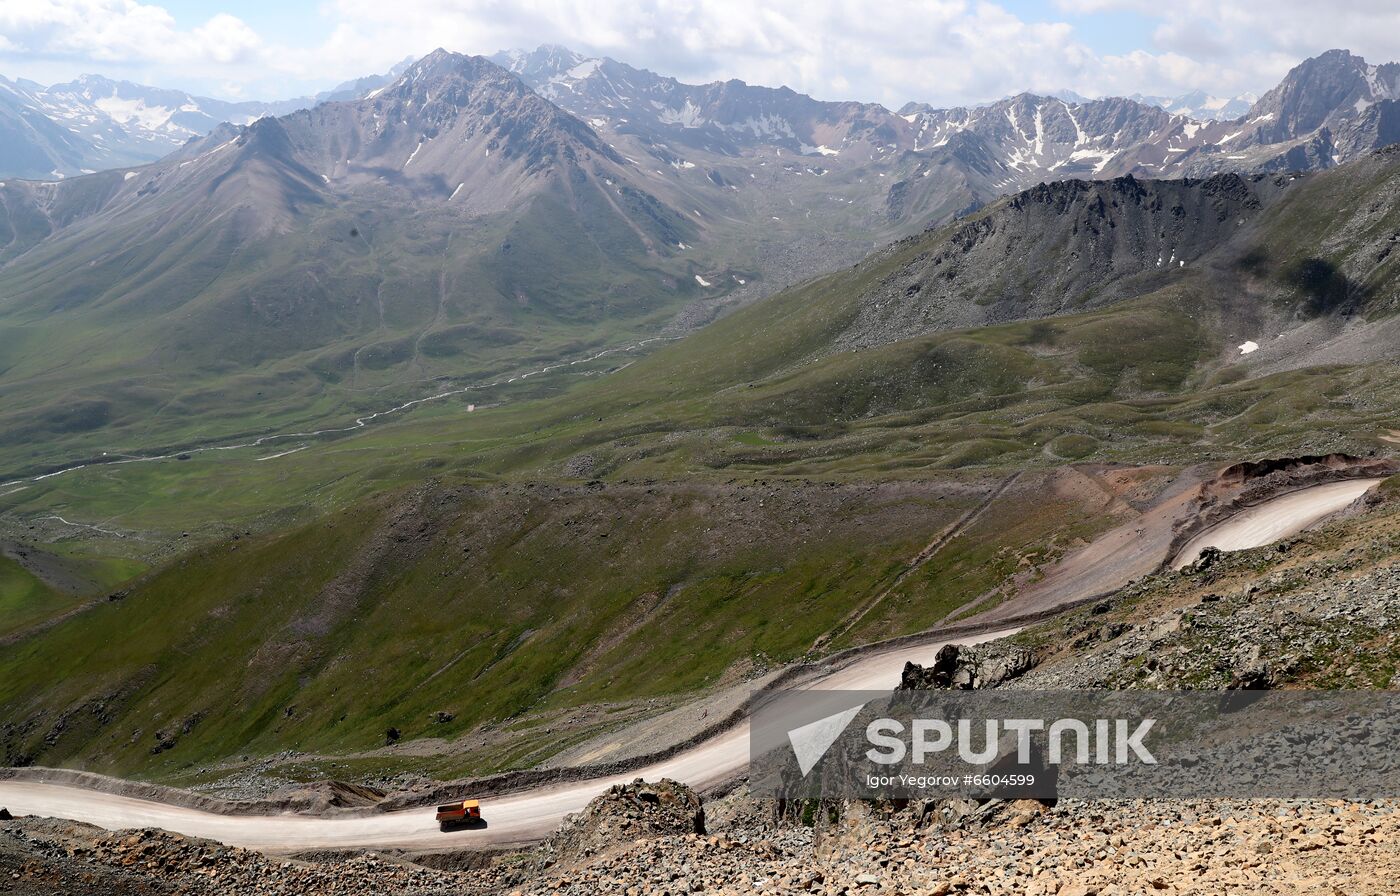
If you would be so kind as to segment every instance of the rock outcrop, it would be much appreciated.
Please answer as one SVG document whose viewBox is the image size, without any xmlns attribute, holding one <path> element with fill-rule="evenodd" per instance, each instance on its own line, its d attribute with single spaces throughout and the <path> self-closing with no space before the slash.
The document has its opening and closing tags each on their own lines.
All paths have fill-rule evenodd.
<svg viewBox="0 0 1400 896">
<path fill-rule="evenodd" d="M 910 662 L 905 664 L 898 690 L 920 690 L 971 689 L 995 687 L 1005 682 L 1020 677 L 1035 666 L 1035 658 L 1030 650 L 1003 642 L 996 642 L 988 645 L 970 646 L 949 644 L 940 649 L 931 665 L 926 667 Z"/>
<path fill-rule="evenodd" d="M 704 812 L 700 798 L 689 787 L 669 779 L 650 784 L 639 778 L 631 783 L 613 786 L 596 798 L 581 812 L 568 816 L 559 830 L 542 849 L 548 863 L 569 862 L 595 855 L 617 846 L 645 839 L 705 832 Z"/>
</svg>

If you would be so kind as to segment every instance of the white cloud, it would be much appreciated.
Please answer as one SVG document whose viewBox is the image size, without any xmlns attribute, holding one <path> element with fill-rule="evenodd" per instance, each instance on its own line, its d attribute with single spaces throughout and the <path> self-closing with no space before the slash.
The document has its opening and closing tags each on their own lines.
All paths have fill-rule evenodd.
<svg viewBox="0 0 1400 896">
<path fill-rule="evenodd" d="M 256 58 L 262 48 L 262 41 L 255 31 L 236 17 L 219 13 L 193 31 L 193 36 L 201 54 L 219 63 L 230 64 Z"/>
<path fill-rule="evenodd" d="M 824 99 L 857 98 L 898 105 L 910 98 L 940 104 L 980 102 L 1027 89 L 1045 91 L 1067 87 L 1088 95 L 1145 93 L 1174 94 L 1201 88 L 1224 94 L 1267 90 L 1301 59 L 1335 46 L 1349 47 L 1376 61 L 1400 59 L 1400 5 L 1391 0 L 1349 0 L 1320 16 L 1314 0 L 1175 0 L 1052 0 L 1042 11 L 1050 21 L 1034 21 L 990 0 L 890 0 L 876 4 L 843 0 L 667 0 L 583 4 L 558 0 L 397 0 L 327 0 L 338 27 L 316 58 L 316 64 L 339 69 L 343 60 L 374 58 L 380 65 L 441 45 L 471 53 L 557 42 L 588 53 L 608 55 L 690 81 L 735 77 L 765 85 L 784 84 Z M 1118 54 L 1095 51 L 1075 29 L 1085 14 L 1126 13 L 1146 19 L 1151 44 Z"/>
<path fill-rule="evenodd" d="M 687 80 L 738 78 L 763 85 L 786 85 L 825 99 L 860 98 L 899 104 L 908 99 L 935 98 L 944 101 L 977 101 L 1035 86 L 1055 88 L 1093 57 L 1065 24 L 1029 24 L 995 4 L 945 0 L 893 0 L 880 4 L 842 0 L 647 0 L 632 3 L 584 4 L 554 0 L 520 0 L 507 6 L 491 0 L 403 0 L 389 5 L 376 0 L 331 0 L 330 10 L 339 24 L 318 55 L 322 65 L 339 66 L 341 60 L 375 58 L 380 65 L 441 45 L 466 52 L 487 53 L 499 49 L 557 42 L 590 53 L 605 54 Z"/>
<path fill-rule="evenodd" d="M 232 15 L 221 13 L 194 27 L 182 28 L 164 7 L 127 0 L 5 0 L 0 5 L 0 50 L 9 59 L 39 58 L 50 61 L 70 60 L 85 70 L 106 67 L 146 67 L 181 68 L 193 75 L 214 69 L 246 66 L 245 75 L 260 61 L 265 48 L 262 40 L 251 27 Z"/>
<path fill-rule="evenodd" d="M 1132 68 L 1151 72 L 1177 87 L 1200 86 L 1222 94 L 1269 89 L 1300 60 L 1334 48 L 1346 48 L 1374 62 L 1400 61 L 1400 5 L 1391 0 L 1334 0 L 1322 5 L 1313 0 L 1175 0 L 1169 4 L 1152 0 L 1056 0 L 1055 8 L 1070 17 L 1105 12 L 1128 12 L 1153 22 L 1152 46 L 1142 48 L 1140 59 L 1106 60 L 1106 73 L 1129 78 Z"/>
<path fill-rule="evenodd" d="M 581 3 L 569 0 L 322 0 L 319 28 L 294 34 L 260 34 L 235 15 L 237 4 L 203 22 L 178 20 L 156 0 L 0 0 L 0 71 L 16 75 L 60 67 L 137 75 L 172 84 L 202 83 L 227 94 L 284 96 L 385 69 L 407 55 L 424 53 L 438 46 L 474 54 L 554 42 L 693 81 L 737 78 L 768 86 L 787 85 L 823 99 L 864 99 L 896 106 L 910 99 L 942 104 L 980 102 L 1024 90 L 1074 89 L 1084 94 L 1177 93 L 1200 87 L 1222 94 L 1267 89 L 1302 58 L 1334 46 L 1346 46 L 1376 61 L 1400 58 L 1400 5 L 1391 0 L 1352 0 L 1321 16 L 1313 0 L 1239 0 L 1227 6 L 1211 0 L 1048 0 L 1037 21 L 991 0 L 891 0 L 876 4 L 854 0 L 641 0 Z M 1090 14 L 1107 12 L 1142 17 L 1149 45 L 1114 54 L 1096 51 L 1080 26 Z"/>
</svg>

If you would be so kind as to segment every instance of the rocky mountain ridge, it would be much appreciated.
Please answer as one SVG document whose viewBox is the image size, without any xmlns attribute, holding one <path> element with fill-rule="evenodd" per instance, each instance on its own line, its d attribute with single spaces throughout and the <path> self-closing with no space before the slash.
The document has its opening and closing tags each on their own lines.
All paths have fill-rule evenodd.
<svg viewBox="0 0 1400 896">
<path fill-rule="evenodd" d="M 1086 99 L 1067 93 L 1065 98 L 1024 93 L 982 106 L 946 109 L 910 102 L 896 113 L 872 103 L 818 101 L 788 89 L 753 86 L 734 80 L 693 86 L 607 58 L 591 58 L 556 45 L 531 51 L 510 51 L 491 57 L 550 99 L 607 133 L 630 134 L 652 143 L 736 156 L 771 146 L 836 165 L 842 161 L 895 168 L 907 153 L 925 158 L 916 176 L 936 165 L 945 147 L 985 177 L 984 189 L 1020 189 L 1046 178 L 1132 174 L 1151 177 L 1199 176 L 1221 170 L 1329 167 L 1391 140 L 1387 103 L 1394 101 L 1393 65 L 1375 66 L 1343 50 L 1332 50 L 1295 67 L 1276 88 L 1250 105 L 1241 98 L 1221 102 L 1201 92 L 1174 99 L 1155 97 Z"/>
<path fill-rule="evenodd" d="M 674 180 L 684 181 L 687 169 L 700 169 L 692 187 L 732 188 L 783 153 L 813 160 L 805 165 L 817 176 L 834 175 L 866 185 L 851 202 L 896 221 L 936 220 L 1045 180 L 1079 177 L 1202 177 L 1225 170 L 1298 170 L 1330 167 L 1396 140 L 1396 64 L 1374 65 L 1344 50 L 1332 50 L 1295 67 L 1278 86 L 1245 108 L 1241 97 L 1223 102 L 1200 91 L 1177 98 L 1149 97 L 1087 99 L 1068 92 L 1046 97 L 1027 92 L 974 108 L 939 108 L 911 102 L 895 113 L 875 103 L 819 101 L 789 89 L 750 85 L 734 79 L 695 86 L 605 57 L 588 57 L 563 47 L 547 45 L 532 51 L 499 52 L 490 60 L 516 75 L 541 96 L 579 118 L 609 143 L 626 142 L 627 155 L 647 154 Z M 402 64 L 386 75 L 362 79 L 313 97 L 274 103 L 228 103 L 91 76 L 46 88 L 30 82 L 0 82 L 0 125 L 10 137 L 0 173 L 48 178 L 151 160 L 226 121 L 237 124 L 380 90 L 407 68 Z"/>
<path fill-rule="evenodd" d="M 950 224 L 940 238 L 912 238 L 885 251 L 894 256 L 910 245 L 930 244 L 868 294 L 836 345 L 849 349 L 883 344 L 917 334 L 1080 312 L 1150 292 L 1178 280 L 1192 266 L 1230 241 L 1300 181 L 1297 176 L 1226 173 L 1199 180 L 1142 181 L 1130 176 L 1100 181 L 1070 180 L 1045 183 L 995 204 L 962 223 Z"/>
</svg>

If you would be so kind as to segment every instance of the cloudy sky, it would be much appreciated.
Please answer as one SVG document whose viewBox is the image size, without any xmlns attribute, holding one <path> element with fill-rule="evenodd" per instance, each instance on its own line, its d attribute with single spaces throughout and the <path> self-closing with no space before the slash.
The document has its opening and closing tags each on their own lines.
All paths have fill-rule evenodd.
<svg viewBox="0 0 1400 896">
<path fill-rule="evenodd" d="M 1296 61 L 1332 47 L 1346 47 L 1374 61 L 1400 60 L 1400 4 L 1392 0 L 1333 0 L 1324 14 L 1316 1 L 1292 0 L 883 0 L 631 0 L 391 0 L 0 0 L 0 74 L 48 83 L 91 72 L 230 98 L 280 98 L 312 92 L 350 78 L 386 69 L 407 55 L 421 55 L 438 46 L 474 54 L 554 42 L 696 82 L 733 77 L 764 85 L 784 84 L 824 99 L 869 99 L 896 107 L 911 99 L 945 105 L 991 100 L 1023 90 L 1072 89 L 1084 94 L 1178 94 L 1200 87 L 1222 96 L 1269 89 Z"/>
</svg>

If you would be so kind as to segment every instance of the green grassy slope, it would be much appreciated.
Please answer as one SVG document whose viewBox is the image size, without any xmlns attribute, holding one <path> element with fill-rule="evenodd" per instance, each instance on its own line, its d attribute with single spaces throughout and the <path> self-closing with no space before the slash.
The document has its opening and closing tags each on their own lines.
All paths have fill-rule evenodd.
<svg viewBox="0 0 1400 896">
<path fill-rule="evenodd" d="M 71 605 L 72 601 L 28 572 L 16 561 L 0 555 L 0 636 L 4 636 L 57 613 Z"/>
<path fill-rule="evenodd" d="M 543 194 L 514 215 L 473 220 L 401 203 L 352 203 L 311 211 L 294 232 L 242 238 L 223 220 L 190 222 L 169 240 L 128 244 L 131 234 L 107 229 L 77 248 L 62 242 L 36 249 L 0 275 L 0 465 L 13 472 L 108 452 L 147 450 L 343 419 L 428 393 L 437 379 L 472 382 L 651 334 L 697 290 L 683 263 L 650 256 L 629 224 L 584 188 L 569 199 Z M 113 266 L 131 275 L 113 278 Z"/>
<path fill-rule="evenodd" d="M 926 336 L 860 351 L 840 351 L 832 344 L 859 314 L 871 290 L 946 243 L 954 227 L 909 240 L 857 266 L 782 293 L 601 379 L 585 376 L 631 360 L 627 356 L 425 406 L 336 442 L 309 442 L 301 453 L 262 464 L 274 448 L 196 457 L 191 462 L 88 470 L 0 497 L 11 518 L 30 518 L 64 505 L 135 531 L 201 529 L 215 533 L 318 514 L 430 474 L 488 477 L 521 475 L 670 476 L 710 472 L 888 475 L 984 463 L 1020 464 L 1083 458 L 1190 461 L 1326 443 L 1357 450 L 1376 446 L 1375 434 L 1391 417 L 1392 364 L 1279 372 L 1260 379 L 1230 346 L 1256 333 L 1260 315 L 1304 313 L 1310 295 L 1293 278 L 1297 263 L 1319 257 L 1346 273 L 1366 253 L 1343 252 L 1353 232 L 1383 233 L 1390 206 L 1363 198 L 1389 189 L 1397 175 L 1393 158 L 1383 155 L 1315 177 L 1286 193 L 1257 225 L 1222 247 L 1220 260 L 1175 272 L 1169 284 L 1145 296 L 1079 315 Z M 1382 260 L 1375 271 L 1342 274 L 1366 285 L 1369 313 L 1383 313 L 1392 290 L 1391 263 Z M 568 392 L 551 401 L 530 400 L 559 387 Z M 464 404 L 502 404 L 466 415 Z M 199 419 L 177 403 L 175 419 Z M 210 391 L 208 404 L 217 408 L 225 397 Z"/>
<path fill-rule="evenodd" d="M 981 498 L 993 483 L 971 477 L 926 484 L 893 485 L 524 487 L 476 489 L 426 487 L 371 502 L 284 535 L 239 538 L 191 554 L 114 601 L 6 650 L 0 661 L 0 702 L 13 725 L 3 732 L 7 760 L 75 763 L 108 770 L 170 773 L 240 752 L 271 752 L 289 747 L 333 751 L 378 747 L 391 725 L 410 737 L 454 734 L 531 709 L 690 691 L 803 653 L 865 597 L 889 581 L 924 544 Z M 987 530 L 916 590 L 891 627 L 928 625 L 1000 578 L 983 560 L 997 534 Z M 1022 520 L 1043 539 L 1063 520 L 1049 512 Z M 429 717 L 441 709 L 457 717 L 444 727 Z"/>
</svg>

